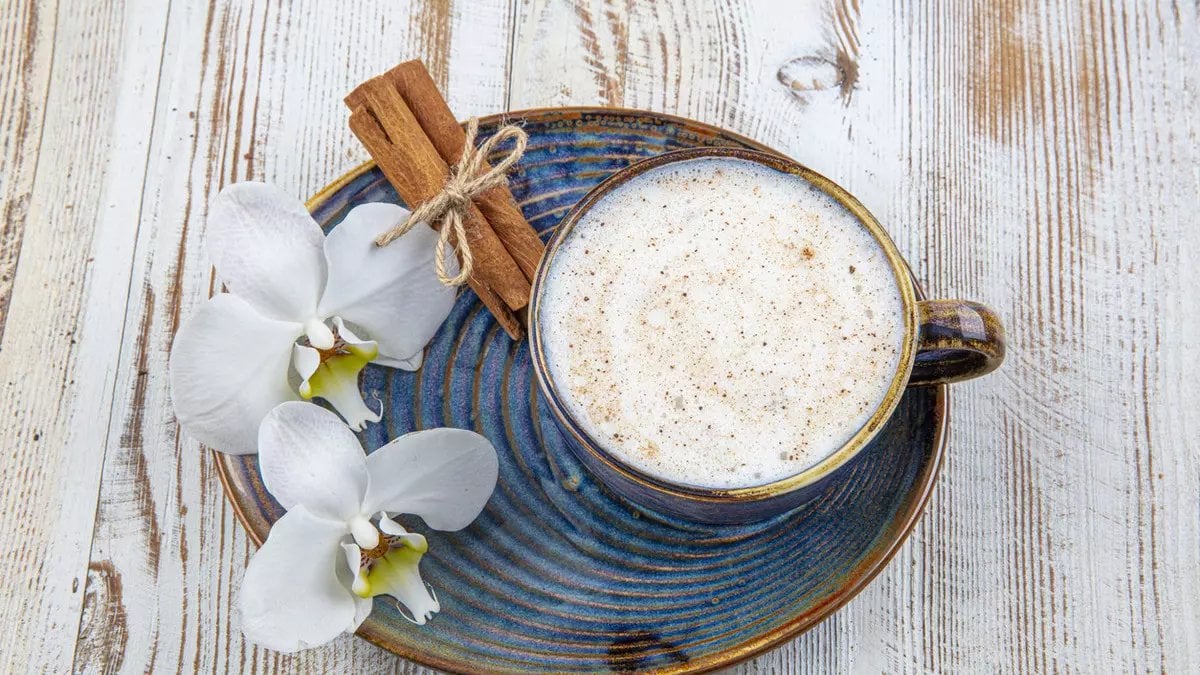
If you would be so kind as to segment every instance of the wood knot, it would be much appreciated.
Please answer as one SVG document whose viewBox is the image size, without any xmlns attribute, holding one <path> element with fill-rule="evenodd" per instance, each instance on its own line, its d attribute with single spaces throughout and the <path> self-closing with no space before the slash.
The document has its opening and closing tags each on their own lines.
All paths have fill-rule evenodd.
<svg viewBox="0 0 1200 675">
<path fill-rule="evenodd" d="M 121 575 L 111 561 L 93 561 L 88 567 L 76 651 L 76 659 L 83 663 L 98 664 L 106 673 L 119 671 L 125 657 L 125 650 L 129 635 L 126 610 L 123 601 L 123 587 Z"/>
<path fill-rule="evenodd" d="M 800 96 L 807 92 L 839 88 L 844 78 L 844 73 L 835 60 L 823 56 L 810 55 L 794 58 L 784 63 L 777 73 L 777 79 L 795 95 Z"/>
</svg>

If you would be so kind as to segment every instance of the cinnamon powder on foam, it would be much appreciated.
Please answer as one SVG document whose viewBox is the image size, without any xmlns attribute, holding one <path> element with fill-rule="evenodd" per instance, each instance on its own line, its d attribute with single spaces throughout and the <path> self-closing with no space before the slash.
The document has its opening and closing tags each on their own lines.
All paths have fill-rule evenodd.
<svg viewBox="0 0 1200 675">
<path fill-rule="evenodd" d="M 697 159 L 659 167 L 637 176 L 594 204 L 559 247 L 548 273 L 539 320 L 548 367 L 574 420 L 612 455 L 642 471 L 673 482 L 713 488 L 745 487 L 773 482 L 795 474 L 833 453 L 861 428 L 883 401 L 898 366 L 904 337 L 904 309 L 891 267 L 878 243 L 847 209 L 802 178 L 739 159 Z"/>
</svg>

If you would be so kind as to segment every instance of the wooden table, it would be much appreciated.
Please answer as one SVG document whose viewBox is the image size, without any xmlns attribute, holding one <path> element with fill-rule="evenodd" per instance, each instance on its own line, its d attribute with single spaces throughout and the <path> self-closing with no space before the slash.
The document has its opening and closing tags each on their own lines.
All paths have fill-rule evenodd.
<svg viewBox="0 0 1200 675">
<path fill-rule="evenodd" d="M 1193 672 L 1200 653 L 1200 369 L 1200 313 L 1197 309 L 1200 257 L 1200 19 L 1195 2 L 1073 0 L 1069 2 L 786 0 L 776 2 L 676 0 L 440 0 L 339 2 L 242 0 L 6 0 L 0 19 L 0 436 L 4 439 L 0 542 L 0 671 L 415 672 L 420 670 L 354 637 L 290 658 L 244 642 L 231 607 L 251 546 L 222 493 L 210 455 L 177 431 L 165 375 L 173 333 L 210 291 L 204 217 L 215 192 L 233 180 L 266 179 L 304 197 L 366 158 L 348 129 L 341 97 L 355 84 L 406 58 L 424 57 L 460 116 L 540 106 L 608 104 L 665 111 L 720 125 L 772 145 L 846 185 L 885 223 L 932 294 L 976 298 L 1000 310 L 1009 329 L 1009 360 L 999 374 L 955 388 L 952 449 L 927 514 L 902 552 L 866 591 L 818 628 L 737 672 Z"/>
</svg>

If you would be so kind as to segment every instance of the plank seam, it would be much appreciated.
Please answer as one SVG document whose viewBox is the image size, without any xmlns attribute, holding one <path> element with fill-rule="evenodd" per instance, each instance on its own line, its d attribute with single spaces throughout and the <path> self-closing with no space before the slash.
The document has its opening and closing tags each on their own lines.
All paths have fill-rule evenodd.
<svg viewBox="0 0 1200 675">
<path fill-rule="evenodd" d="M 510 26 L 506 60 L 505 95 L 504 113 L 512 110 L 512 99 L 515 53 L 518 35 L 518 14 L 519 8 L 518 4 L 519 0 L 510 0 L 509 7 L 509 18 Z"/>
</svg>

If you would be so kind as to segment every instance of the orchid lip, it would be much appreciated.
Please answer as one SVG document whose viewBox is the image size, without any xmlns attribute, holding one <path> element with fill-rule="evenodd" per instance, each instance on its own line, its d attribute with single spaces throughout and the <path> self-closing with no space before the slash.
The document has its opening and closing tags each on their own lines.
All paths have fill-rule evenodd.
<svg viewBox="0 0 1200 675">
<path fill-rule="evenodd" d="M 352 568 L 354 578 L 350 590 L 357 596 L 365 599 L 380 595 L 389 595 L 397 599 L 412 615 L 413 623 L 422 624 L 440 609 L 440 602 L 421 578 L 418 565 L 428 548 L 427 540 L 420 534 L 406 533 L 381 538 L 377 550 L 361 550 L 357 568 Z"/>
<path fill-rule="evenodd" d="M 363 400 L 358 387 L 359 374 L 366 365 L 379 356 L 378 344 L 374 341 L 359 339 L 338 317 L 334 317 L 334 328 L 329 331 L 332 341 L 327 348 L 317 348 L 310 338 L 309 345 L 297 344 L 294 349 L 293 364 L 302 380 L 297 392 L 305 399 L 322 398 L 331 404 L 354 431 L 361 431 L 368 422 L 373 423 L 381 420 L 381 414 L 370 409 Z"/>
</svg>

